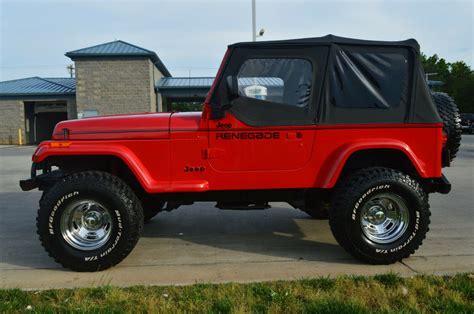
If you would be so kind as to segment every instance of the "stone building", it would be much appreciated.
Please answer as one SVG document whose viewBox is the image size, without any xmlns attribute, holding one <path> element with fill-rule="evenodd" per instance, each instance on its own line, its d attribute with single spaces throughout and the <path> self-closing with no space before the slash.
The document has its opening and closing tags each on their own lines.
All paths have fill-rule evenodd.
<svg viewBox="0 0 474 314">
<path fill-rule="evenodd" d="M 0 144 L 33 144 L 50 138 L 52 130 L 57 122 L 67 119 L 73 119 L 99 115 L 170 111 L 174 102 L 203 102 L 214 78 L 200 78 L 196 77 L 186 78 L 173 77 L 155 52 L 119 40 L 112 42 L 67 52 L 66 55 L 75 62 L 75 78 L 44 78 L 36 77 L 0 82 Z"/>
</svg>

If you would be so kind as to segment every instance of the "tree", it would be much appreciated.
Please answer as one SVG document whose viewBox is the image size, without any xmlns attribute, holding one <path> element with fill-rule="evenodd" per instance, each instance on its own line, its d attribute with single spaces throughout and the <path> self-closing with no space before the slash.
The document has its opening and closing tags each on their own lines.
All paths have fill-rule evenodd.
<svg viewBox="0 0 474 314">
<path fill-rule="evenodd" d="M 464 61 L 458 61 L 451 63 L 449 63 L 444 59 L 435 54 L 429 57 L 423 54 L 422 55 L 422 61 L 425 73 L 437 73 L 436 75 L 430 76 L 430 79 L 442 81 L 444 84 L 436 89 L 447 93 L 454 98 L 459 107 L 461 112 L 474 112 L 474 73 Z"/>
</svg>

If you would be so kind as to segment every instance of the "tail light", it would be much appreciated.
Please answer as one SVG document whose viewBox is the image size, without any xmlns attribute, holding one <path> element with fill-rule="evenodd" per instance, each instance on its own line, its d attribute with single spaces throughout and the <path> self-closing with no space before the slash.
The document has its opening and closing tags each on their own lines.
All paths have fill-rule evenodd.
<svg viewBox="0 0 474 314">
<path fill-rule="evenodd" d="M 443 129 L 442 134 L 442 147 L 445 148 L 446 148 L 446 143 L 447 145 L 448 136 L 447 134 Z"/>
</svg>

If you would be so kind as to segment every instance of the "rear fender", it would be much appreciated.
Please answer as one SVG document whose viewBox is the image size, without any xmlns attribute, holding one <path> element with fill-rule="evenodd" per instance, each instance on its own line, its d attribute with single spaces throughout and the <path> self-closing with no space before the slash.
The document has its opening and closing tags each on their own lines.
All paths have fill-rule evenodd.
<svg viewBox="0 0 474 314">
<path fill-rule="evenodd" d="M 424 178 L 428 177 L 425 165 L 412 150 L 407 144 L 401 141 L 390 139 L 379 139 L 375 140 L 365 139 L 362 140 L 344 144 L 330 154 L 326 159 L 321 169 L 328 169 L 325 171 L 320 171 L 317 180 L 321 184 L 317 184 L 324 188 L 333 188 L 337 182 L 342 171 L 347 161 L 354 153 L 365 150 L 388 149 L 392 149 L 400 151 L 409 159 L 413 166 L 421 177 Z"/>
</svg>

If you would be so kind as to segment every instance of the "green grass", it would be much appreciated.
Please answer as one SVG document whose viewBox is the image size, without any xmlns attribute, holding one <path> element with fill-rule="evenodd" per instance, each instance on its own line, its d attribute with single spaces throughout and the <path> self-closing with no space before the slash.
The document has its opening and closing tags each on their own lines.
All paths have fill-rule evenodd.
<svg viewBox="0 0 474 314">
<path fill-rule="evenodd" d="M 197 284 L 189 286 L 147 287 L 140 286 L 127 288 L 121 288 L 108 286 L 97 288 L 59 289 L 40 291 L 23 291 L 18 289 L 0 290 L 0 313 L 9 312 L 71 312 L 108 313 L 137 312 L 170 313 L 304 313 L 430 313 L 434 312 L 445 313 L 474 313 L 474 276 L 470 274 L 460 274 L 453 276 L 420 276 L 409 278 L 404 278 L 392 273 L 370 277 L 339 277 L 335 279 L 325 278 L 245 284 Z"/>
</svg>

